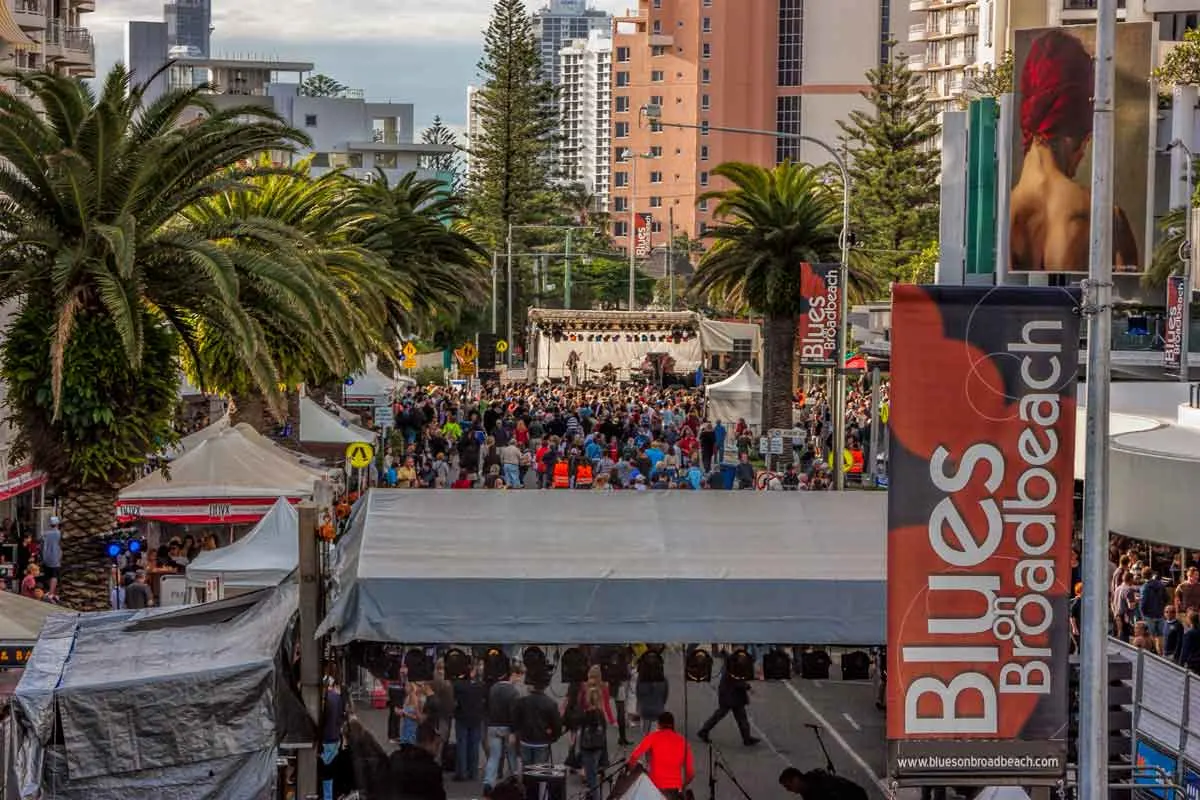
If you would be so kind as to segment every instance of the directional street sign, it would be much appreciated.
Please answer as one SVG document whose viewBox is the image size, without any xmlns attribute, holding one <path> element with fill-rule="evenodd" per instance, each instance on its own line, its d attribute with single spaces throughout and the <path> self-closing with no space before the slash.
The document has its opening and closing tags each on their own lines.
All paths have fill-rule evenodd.
<svg viewBox="0 0 1200 800">
<path fill-rule="evenodd" d="M 374 424 L 378 427 L 393 427 L 395 423 L 395 417 L 391 406 L 374 406 Z"/>
<path fill-rule="evenodd" d="M 506 352 L 509 347 L 507 341 L 502 339 L 497 341 L 496 346 L 496 351 L 502 354 Z"/>
<path fill-rule="evenodd" d="M 346 455 L 352 467 L 357 468 L 363 468 L 369 465 L 373 459 L 374 451 L 371 444 L 364 442 L 355 442 L 348 445 L 346 451 Z"/>
</svg>

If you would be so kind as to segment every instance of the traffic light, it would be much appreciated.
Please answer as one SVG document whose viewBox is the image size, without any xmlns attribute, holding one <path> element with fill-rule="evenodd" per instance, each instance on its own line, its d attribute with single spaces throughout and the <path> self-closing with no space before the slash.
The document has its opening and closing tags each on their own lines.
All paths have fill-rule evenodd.
<svg viewBox="0 0 1200 800">
<path fill-rule="evenodd" d="M 496 370 L 496 358 L 497 354 L 496 347 L 498 340 L 498 335 L 490 333 L 479 333 L 477 336 L 477 348 L 478 352 L 477 363 L 479 370 Z"/>
</svg>

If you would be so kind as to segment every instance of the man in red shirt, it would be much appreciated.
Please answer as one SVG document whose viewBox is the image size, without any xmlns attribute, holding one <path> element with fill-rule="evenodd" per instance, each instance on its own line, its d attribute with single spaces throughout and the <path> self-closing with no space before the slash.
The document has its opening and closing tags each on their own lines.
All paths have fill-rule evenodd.
<svg viewBox="0 0 1200 800">
<path fill-rule="evenodd" d="M 684 788 L 690 784 L 695 776 L 695 765 L 692 749 L 684 737 L 676 732 L 674 716 L 670 711 L 661 713 L 657 721 L 657 730 L 644 737 L 628 758 L 628 766 L 632 767 L 646 754 L 649 759 L 649 776 L 652 782 L 668 800 L 681 800 Z"/>
</svg>

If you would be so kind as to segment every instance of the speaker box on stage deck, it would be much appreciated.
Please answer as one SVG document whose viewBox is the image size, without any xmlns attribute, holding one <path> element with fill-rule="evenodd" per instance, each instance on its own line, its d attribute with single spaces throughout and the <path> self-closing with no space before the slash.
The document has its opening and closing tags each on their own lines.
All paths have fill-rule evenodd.
<svg viewBox="0 0 1200 800">
<path fill-rule="evenodd" d="M 621 646 L 604 646 L 599 649 L 598 662 L 601 667 L 604 682 L 612 684 L 627 682 L 631 676 L 628 646 Z"/>
<path fill-rule="evenodd" d="M 522 769 L 522 775 L 525 791 L 525 800 L 566 800 L 567 788 L 567 768 L 562 765 L 530 765 Z"/>
<path fill-rule="evenodd" d="M 641 656 L 638 662 L 638 681 L 657 682 L 662 682 L 666 681 L 664 663 L 662 655 L 654 651 L 648 651 Z"/>
<path fill-rule="evenodd" d="M 870 676 L 870 665 L 871 661 L 869 655 L 863 651 L 853 651 L 843 654 L 841 660 L 843 680 L 867 680 Z"/>
<path fill-rule="evenodd" d="M 587 655 L 579 647 L 571 647 L 562 653 L 561 660 L 561 677 L 563 682 L 569 684 L 586 682 L 589 665 Z"/>
<path fill-rule="evenodd" d="M 823 650 L 810 650 L 803 653 L 800 658 L 800 678 L 811 680 L 828 680 L 832 660 L 827 652 Z"/>
<path fill-rule="evenodd" d="M 789 680 L 792 676 L 792 665 L 790 656 L 783 649 L 775 648 L 763 656 L 763 674 L 764 680 Z"/>
</svg>

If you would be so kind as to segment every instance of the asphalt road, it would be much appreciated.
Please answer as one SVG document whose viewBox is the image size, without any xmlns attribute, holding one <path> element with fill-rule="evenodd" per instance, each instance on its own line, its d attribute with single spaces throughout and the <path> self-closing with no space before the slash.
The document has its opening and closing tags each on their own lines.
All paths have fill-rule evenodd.
<svg viewBox="0 0 1200 800">
<path fill-rule="evenodd" d="M 717 768 L 715 787 L 709 788 L 710 759 L 723 763 L 751 800 L 795 800 L 778 785 L 778 774 L 787 765 L 806 770 L 825 767 L 825 760 L 810 724 L 818 726 L 837 772 L 865 787 L 873 798 L 890 797 L 881 778 L 886 774 L 886 749 L 884 715 L 874 707 L 874 689 L 870 681 L 842 681 L 836 662 L 828 681 L 755 682 L 749 711 L 754 734 L 763 741 L 754 747 L 743 747 L 732 715 L 725 719 L 712 731 L 712 750 L 694 735 L 716 706 L 716 684 L 683 683 L 681 658 L 677 654 L 668 658 L 668 672 L 672 678 L 669 706 L 681 726 L 684 722 L 695 751 L 697 777 L 693 787 L 698 800 L 747 800 L 727 773 Z M 446 785 L 450 800 L 474 800 L 482 795 L 479 783 L 454 783 L 448 774 Z M 360 710 L 358 715 L 383 742 L 386 713 Z M 615 764 L 627 749 L 618 748 L 614 729 L 610 733 L 610 757 Z M 581 781 L 572 777 L 567 800 L 583 800 Z M 555 762 L 563 760 L 567 747 L 564 739 L 554 750 Z M 919 797 L 919 792 L 908 790 L 895 796 L 904 800 Z M 561 683 L 548 690 L 560 701 L 564 693 Z M 638 741 L 638 728 L 629 730 L 630 741 Z"/>
</svg>

